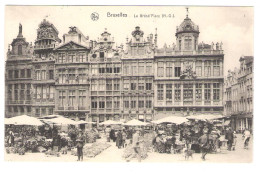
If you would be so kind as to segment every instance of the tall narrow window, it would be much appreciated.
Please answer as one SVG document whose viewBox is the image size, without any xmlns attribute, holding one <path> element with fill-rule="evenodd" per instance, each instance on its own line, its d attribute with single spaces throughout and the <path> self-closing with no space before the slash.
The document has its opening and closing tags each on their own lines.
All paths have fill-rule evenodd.
<svg viewBox="0 0 260 174">
<path fill-rule="evenodd" d="M 175 62 L 174 67 L 175 65 L 174 74 L 175 72 L 175 77 L 180 77 L 181 69 L 181 63 L 179 62 Z"/>
<path fill-rule="evenodd" d="M 54 71 L 53 70 L 49 70 L 49 79 L 54 79 Z"/>
<path fill-rule="evenodd" d="M 123 83 L 124 87 L 124 90 L 129 90 L 129 80 L 128 79 L 124 79 L 124 83 L 123 81 L 124 85 Z"/>
<path fill-rule="evenodd" d="M 107 91 L 111 91 L 112 89 L 112 81 L 113 80 L 110 79 L 106 80 L 106 89 Z"/>
<path fill-rule="evenodd" d="M 180 84 L 175 84 L 174 91 L 174 101 L 177 102 L 181 101 L 181 88 Z"/>
<path fill-rule="evenodd" d="M 189 84 L 191 83 L 187 84 L 184 84 L 183 87 L 183 100 L 186 101 L 191 102 L 193 99 L 193 84 Z"/>
<path fill-rule="evenodd" d="M 182 43 L 180 39 L 179 41 L 179 51 L 183 50 L 182 49 Z"/>
<path fill-rule="evenodd" d="M 144 108 L 144 97 L 139 97 L 138 102 L 138 108 Z"/>
<path fill-rule="evenodd" d="M 73 106 L 72 107 L 76 104 L 75 98 L 76 98 L 75 94 L 75 90 L 69 90 L 69 106 Z"/>
<path fill-rule="evenodd" d="M 213 100 L 215 101 L 219 101 L 220 99 L 220 84 L 218 83 L 213 83 Z"/>
<path fill-rule="evenodd" d="M 172 84 L 166 84 L 166 100 L 172 100 Z"/>
<path fill-rule="evenodd" d="M 18 55 L 22 55 L 22 45 L 18 45 Z"/>
<path fill-rule="evenodd" d="M 200 77 L 202 74 L 202 62 L 200 61 L 196 61 L 196 65 L 195 63 L 196 69 L 196 76 Z"/>
<path fill-rule="evenodd" d="M 79 107 L 83 107 L 86 103 L 86 90 L 79 90 Z"/>
<path fill-rule="evenodd" d="M 64 107 L 65 105 L 66 95 L 66 91 L 59 91 L 59 102 L 58 102 L 60 107 Z"/>
<path fill-rule="evenodd" d="M 125 109 L 129 109 L 129 97 L 124 97 L 124 107 Z"/>
<path fill-rule="evenodd" d="M 210 83 L 205 83 L 204 86 L 204 93 L 205 97 L 204 95 L 205 101 L 210 101 L 211 99 L 211 87 Z"/>
<path fill-rule="evenodd" d="M 106 108 L 111 109 L 112 107 L 112 97 L 107 97 L 106 100 Z"/>
<path fill-rule="evenodd" d="M 166 77 L 172 77 L 173 76 L 172 69 L 172 62 L 166 62 Z"/>
<path fill-rule="evenodd" d="M 159 100 L 163 100 L 164 96 L 163 98 L 164 89 L 164 85 L 162 84 L 158 84 L 157 87 L 158 88 L 157 91 L 157 99 Z"/>
<path fill-rule="evenodd" d="M 11 79 L 13 78 L 13 70 L 8 70 L 8 78 Z"/>
<path fill-rule="evenodd" d="M 218 60 L 214 60 L 213 63 L 213 72 L 214 76 L 220 76 L 220 61 Z"/>
<path fill-rule="evenodd" d="M 42 70 L 41 72 L 42 76 L 41 78 L 42 80 L 46 80 L 46 70 Z"/>
<path fill-rule="evenodd" d="M 152 68 L 152 63 L 151 62 L 147 62 L 146 65 L 146 75 L 152 75 L 152 71 L 153 73 Z"/>
<path fill-rule="evenodd" d="M 119 79 L 115 79 L 114 82 L 114 90 L 119 91 L 120 89 L 120 80 Z"/>
<path fill-rule="evenodd" d="M 196 92 L 195 96 L 196 94 L 195 98 L 196 96 L 196 101 L 201 101 L 202 99 L 202 84 L 201 83 L 197 83 L 196 86 Z"/>
<path fill-rule="evenodd" d="M 187 36 L 186 35 L 184 44 L 185 50 L 191 50 L 192 48 L 192 40 L 191 36 Z"/>
<path fill-rule="evenodd" d="M 211 76 L 211 61 L 205 61 L 204 64 L 204 75 L 207 77 Z"/>
<path fill-rule="evenodd" d="M 27 69 L 27 78 L 31 78 L 31 69 Z"/>
<path fill-rule="evenodd" d="M 157 73 L 158 77 L 163 77 L 164 75 L 164 62 L 158 62 L 158 75 Z"/>
<path fill-rule="evenodd" d="M 144 62 L 139 62 L 138 67 L 139 75 L 144 75 L 144 69 L 145 71 L 144 66 Z"/>
</svg>

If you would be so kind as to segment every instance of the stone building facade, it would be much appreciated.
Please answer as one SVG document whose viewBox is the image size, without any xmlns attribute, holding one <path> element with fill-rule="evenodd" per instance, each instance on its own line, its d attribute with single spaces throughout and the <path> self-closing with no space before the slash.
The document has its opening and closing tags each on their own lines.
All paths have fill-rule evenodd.
<svg viewBox="0 0 260 174">
<path fill-rule="evenodd" d="M 19 32 L 17 38 L 13 39 L 11 44 L 12 48 L 8 47 L 8 50 L 6 62 L 5 91 L 5 96 L 6 100 L 5 105 L 6 106 L 5 113 L 6 117 L 10 117 L 24 114 L 31 115 L 32 105 L 32 63 L 33 47 L 31 42 L 30 45 L 23 36 L 22 33 L 22 26 L 20 23 L 19 28 Z"/>
<path fill-rule="evenodd" d="M 127 38 L 125 45 L 116 46 L 113 36 L 105 29 L 98 41 L 90 40 L 76 27 L 71 27 L 68 33 L 63 35 L 63 40 L 59 39 L 57 30 L 54 25 L 45 20 L 40 23 L 34 48 L 24 41 L 26 49 L 31 49 L 30 55 L 26 55 L 26 68 L 32 71 L 32 75 L 27 84 L 31 84 L 29 89 L 32 96 L 30 102 L 31 112 L 15 112 L 7 107 L 11 101 L 20 101 L 16 98 L 10 98 L 6 95 L 7 112 L 10 116 L 29 113 L 33 116 L 40 116 L 52 114 L 59 114 L 76 119 L 86 119 L 87 121 L 102 122 L 109 119 L 128 120 L 135 118 L 144 121 L 150 121 L 164 116 L 177 115 L 186 116 L 192 114 L 204 113 L 223 114 L 223 70 L 224 56 L 221 43 L 211 44 L 199 43 L 199 29 L 187 15 L 176 31 L 176 45 L 157 48 L 157 32 L 146 36 L 138 25 L 131 34 L 131 38 Z M 9 51 L 6 66 L 7 78 L 10 69 L 16 68 L 10 54 L 18 54 L 13 51 Z M 10 83 L 21 83 L 16 80 L 6 78 L 6 89 Z M 17 49 L 14 43 L 13 50 Z"/>
<path fill-rule="evenodd" d="M 154 75 L 154 90 L 155 94 L 154 99 L 154 106 L 156 119 L 170 115 L 176 115 L 185 116 L 195 114 L 223 114 L 223 95 L 222 97 L 223 89 L 223 83 L 224 79 L 223 75 L 224 69 L 223 71 L 224 56 L 222 48 L 222 43 L 213 43 L 210 45 L 202 43 L 198 44 L 199 34 L 199 27 L 195 25 L 187 15 L 183 22 L 181 24 L 176 30 L 176 45 L 170 46 L 165 45 L 163 49 L 158 49 L 155 54 L 154 61 L 155 72 Z"/>
<path fill-rule="evenodd" d="M 54 113 L 55 103 L 55 93 L 54 66 L 55 60 L 53 51 L 61 42 L 58 36 L 59 32 L 54 25 L 44 19 L 39 25 L 37 31 L 37 37 L 35 43 L 33 56 L 32 61 L 32 85 L 33 91 L 32 110 L 32 114 L 38 117 L 41 116 L 50 115 Z"/>
<path fill-rule="evenodd" d="M 254 84 L 253 77 L 253 65 L 254 61 L 252 56 L 244 56 L 240 58 L 240 67 L 235 69 L 234 71 L 229 71 L 227 76 L 225 80 L 224 101 L 225 111 L 225 115 L 231 117 L 231 125 L 234 130 L 238 131 L 242 131 L 247 128 L 252 130 L 253 122 L 253 88 Z"/>
</svg>

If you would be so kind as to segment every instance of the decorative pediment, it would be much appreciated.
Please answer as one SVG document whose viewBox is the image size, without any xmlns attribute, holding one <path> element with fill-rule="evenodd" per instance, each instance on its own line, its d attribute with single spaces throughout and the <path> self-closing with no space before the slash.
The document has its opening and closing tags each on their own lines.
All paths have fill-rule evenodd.
<svg viewBox="0 0 260 174">
<path fill-rule="evenodd" d="M 77 50 L 82 49 L 80 50 L 85 49 L 89 49 L 89 48 L 83 45 L 76 43 L 72 41 L 69 42 L 59 46 L 55 49 L 56 51 L 63 50 Z"/>
</svg>

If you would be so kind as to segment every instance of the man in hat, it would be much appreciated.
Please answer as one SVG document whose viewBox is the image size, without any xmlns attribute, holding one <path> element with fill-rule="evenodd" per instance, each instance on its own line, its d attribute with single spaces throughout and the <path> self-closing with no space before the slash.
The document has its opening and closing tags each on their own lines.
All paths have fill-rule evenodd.
<svg viewBox="0 0 260 174">
<path fill-rule="evenodd" d="M 201 155 L 202 160 L 205 160 L 205 157 L 209 150 L 209 140 L 208 140 L 209 138 L 207 133 L 209 132 L 205 131 L 204 132 L 204 133 L 198 140 L 200 144 L 201 148 L 202 156 Z"/>
<path fill-rule="evenodd" d="M 228 128 L 227 132 L 226 133 L 225 137 L 228 141 L 227 142 L 228 146 L 228 150 L 231 151 L 232 146 L 233 142 L 233 130 L 232 132 L 231 128 Z"/>
<path fill-rule="evenodd" d="M 84 142 L 84 138 L 82 130 L 81 131 L 80 129 L 79 134 L 76 141 L 78 143 L 76 144 L 77 150 L 78 160 L 76 161 L 81 161 L 79 160 L 83 161 L 83 150 Z"/>
</svg>

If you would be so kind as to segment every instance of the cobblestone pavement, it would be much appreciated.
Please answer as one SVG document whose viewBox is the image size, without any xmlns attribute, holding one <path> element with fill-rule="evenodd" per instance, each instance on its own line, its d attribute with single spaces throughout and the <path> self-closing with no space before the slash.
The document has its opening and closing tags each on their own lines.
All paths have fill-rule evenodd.
<svg viewBox="0 0 260 174">
<path fill-rule="evenodd" d="M 243 149 L 243 143 L 242 136 L 238 134 L 236 149 L 235 151 L 227 151 L 226 148 L 223 148 L 220 153 L 212 154 L 207 154 L 206 159 L 203 163 L 225 163 L 229 162 L 236 163 L 247 163 L 252 162 L 253 157 L 253 153 L 252 138 L 249 144 L 249 149 Z M 60 161 L 69 162 L 77 161 L 77 157 L 72 155 L 69 153 L 66 155 L 62 155 L 59 157 L 51 156 L 47 156 L 42 153 L 26 153 L 25 155 L 11 154 L 5 154 L 5 160 L 8 161 L 53 161 L 62 162 Z M 201 158 L 201 154 L 194 154 L 193 159 L 185 160 L 183 154 L 161 154 L 153 152 L 148 153 L 148 157 L 141 162 L 167 162 L 165 163 L 174 162 L 183 162 L 187 163 L 198 162 L 202 162 Z M 125 149 L 118 149 L 115 145 L 115 143 L 110 143 L 112 147 L 110 147 L 94 158 L 84 158 L 83 162 L 84 161 L 89 162 L 127 162 L 122 158 L 123 150 Z M 137 162 L 137 159 L 134 159 L 130 162 Z"/>
</svg>

